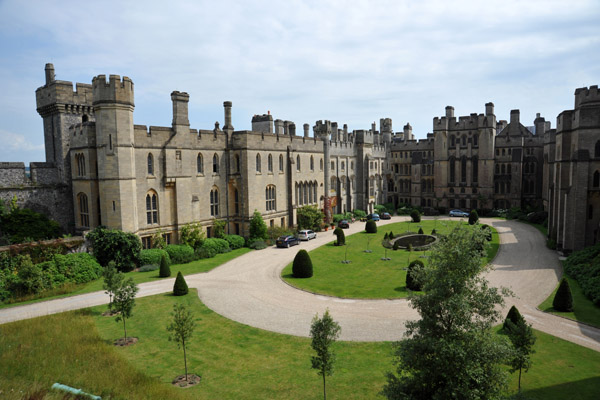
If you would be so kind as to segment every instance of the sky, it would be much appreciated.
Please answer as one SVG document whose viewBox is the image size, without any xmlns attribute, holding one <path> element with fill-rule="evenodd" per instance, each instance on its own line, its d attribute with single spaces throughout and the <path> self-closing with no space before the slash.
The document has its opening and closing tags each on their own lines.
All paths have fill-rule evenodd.
<svg viewBox="0 0 600 400">
<path fill-rule="evenodd" d="M 529 127 L 539 112 L 555 126 L 558 113 L 573 108 L 575 88 L 600 84 L 600 0 L 545 0 L 429 1 L 425 0 L 279 1 L 68 1 L 0 0 L 0 161 L 45 161 L 42 121 L 36 111 L 35 90 L 44 84 L 44 64 L 53 62 L 58 80 L 91 83 L 93 76 L 115 74 L 131 77 L 135 85 L 134 124 L 170 127 L 172 118 L 171 91 L 178 90 L 190 93 L 189 118 L 192 129 L 212 129 L 216 120 L 223 124 L 223 101 L 233 101 L 233 124 L 236 130 L 250 130 L 252 115 L 270 112 L 275 118 L 294 121 L 300 134 L 303 124 L 325 119 L 348 125 L 349 130 L 368 129 L 382 118 L 393 118 L 393 130 L 399 132 L 409 122 L 417 139 L 432 131 L 432 118 L 444 115 L 445 105 L 455 106 L 455 116 L 483 113 L 487 102 L 494 102 L 497 119 L 510 119 L 510 109 L 521 109 L 521 122 Z"/>
</svg>

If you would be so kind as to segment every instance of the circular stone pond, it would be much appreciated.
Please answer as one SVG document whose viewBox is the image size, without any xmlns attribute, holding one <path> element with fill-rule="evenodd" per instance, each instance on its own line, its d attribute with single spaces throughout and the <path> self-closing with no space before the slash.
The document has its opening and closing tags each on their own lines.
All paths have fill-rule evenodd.
<svg viewBox="0 0 600 400">
<path fill-rule="evenodd" d="M 393 243 L 395 244 L 397 242 L 399 248 L 404 249 L 408 248 L 409 243 L 413 248 L 413 249 L 418 248 L 424 249 L 429 247 L 434 244 L 437 240 L 436 236 L 425 234 L 412 234 L 396 238 Z"/>
</svg>

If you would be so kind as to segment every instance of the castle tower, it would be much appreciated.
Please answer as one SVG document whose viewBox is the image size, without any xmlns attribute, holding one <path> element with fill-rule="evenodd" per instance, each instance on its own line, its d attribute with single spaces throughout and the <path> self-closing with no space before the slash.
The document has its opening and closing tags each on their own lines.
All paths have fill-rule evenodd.
<svg viewBox="0 0 600 400">
<path fill-rule="evenodd" d="M 323 170 L 324 176 L 324 212 L 326 221 L 328 222 L 332 221 L 331 205 L 329 196 L 330 166 L 330 138 L 332 131 L 332 123 L 327 120 L 325 121 L 316 121 L 316 124 L 313 128 L 315 137 L 321 139 L 323 142 L 323 150 L 324 166 Z"/>
<path fill-rule="evenodd" d="M 134 149 L 134 137 L 133 120 L 134 98 L 133 83 L 127 76 L 122 79 L 117 75 L 110 75 L 108 83 L 105 75 L 99 75 L 92 80 L 93 93 L 93 104 L 96 116 L 96 135 L 98 166 L 98 176 L 102 221 L 107 227 L 119 229 L 129 232 L 138 232 L 138 214 L 136 184 L 136 167 Z"/>
</svg>

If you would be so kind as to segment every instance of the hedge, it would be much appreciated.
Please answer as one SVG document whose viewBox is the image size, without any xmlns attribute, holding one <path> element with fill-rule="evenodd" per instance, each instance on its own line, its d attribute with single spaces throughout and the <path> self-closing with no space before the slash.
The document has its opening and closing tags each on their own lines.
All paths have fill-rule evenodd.
<svg viewBox="0 0 600 400">
<path fill-rule="evenodd" d="M 197 259 L 197 257 L 192 247 L 188 245 L 177 245 L 171 244 L 166 246 L 166 251 L 170 257 L 171 263 L 176 264 L 183 264 L 188 263 Z"/>
<path fill-rule="evenodd" d="M 224 239 L 229 243 L 229 247 L 233 250 L 238 249 L 244 247 L 245 243 L 245 239 L 241 236 L 232 234 L 228 235 L 225 235 Z"/>
<path fill-rule="evenodd" d="M 141 250 L 139 260 L 139 265 L 143 266 L 146 265 L 153 264 L 160 265 L 161 261 L 161 257 L 164 255 L 166 256 L 167 262 L 170 265 L 172 261 L 169 254 L 164 249 L 147 249 Z"/>
</svg>

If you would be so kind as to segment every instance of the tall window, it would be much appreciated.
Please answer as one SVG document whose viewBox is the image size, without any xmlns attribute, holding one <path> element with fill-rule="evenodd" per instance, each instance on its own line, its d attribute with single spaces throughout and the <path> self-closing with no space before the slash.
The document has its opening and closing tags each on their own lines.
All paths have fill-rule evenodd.
<svg viewBox="0 0 600 400">
<path fill-rule="evenodd" d="M 450 182 L 455 182 L 455 161 L 454 157 L 451 157 L 449 161 L 450 173 L 450 179 L 449 177 Z"/>
<path fill-rule="evenodd" d="M 478 146 L 478 136 L 480 135 L 476 134 L 473 137 L 473 146 L 476 147 Z"/>
<path fill-rule="evenodd" d="M 595 147 L 595 157 L 600 157 L 600 140 L 596 142 Z"/>
<path fill-rule="evenodd" d="M 150 225 L 154 224 L 158 224 L 158 205 L 157 194 L 152 191 L 147 193 L 146 201 L 147 224 Z"/>
<path fill-rule="evenodd" d="M 322 172 L 323 168 L 323 159 L 320 159 L 320 169 Z"/>
<path fill-rule="evenodd" d="M 257 154 L 256 157 L 256 172 L 261 172 L 261 159 L 260 154 Z"/>
<path fill-rule="evenodd" d="M 147 172 L 150 176 L 154 175 L 154 168 L 153 157 L 152 153 L 149 153 L 147 157 Z"/>
<path fill-rule="evenodd" d="M 315 157 L 311 156 L 310 161 L 310 170 L 313 171 L 314 171 L 314 158 Z"/>
<path fill-rule="evenodd" d="M 451 147 L 455 147 L 455 137 L 452 135 L 450 138 Z"/>
<path fill-rule="evenodd" d="M 235 157 L 235 164 L 236 172 L 240 172 L 240 159 L 239 155 L 236 154 Z"/>
<path fill-rule="evenodd" d="M 268 172 L 273 172 L 273 158 L 271 154 L 269 154 L 268 157 Z"/>
<path fill-rule="evenodd" d="M 276 187 L 273 185 L 268 185 L 266 188 L 265 192 L 266 196 L 266 210 L 268 211 L 272 211 L 276 210 Z"/>
<path fill-rule="evenodd" d="M 217 154 L 215 153 L 213 156 L 213 173 L 219 173 L 219 158 Z"/>
<path fill-rule="evenodd" d="M 600 187 L 600 173 L 599 171 L 595 171 L 593 175 L 593 187 L 596 188 Z"/>
<path fill-rule="evenodd" d="M 82 227 L 89 227 L 89 219 L 88 200 L 86 194 L 82 193 L 81 192 L 78 196 L 79 209 L 80 215 L 80 223 Z"/>
<path fill-rule="evenodd" d="M 215 187 L 211 190 L 210 195 L 210 208 L 211 216 L 218 216 L 219 214 L 219 193 L 218 188 Z"/>
<path fill-rule="evenodd" d="M 197 173 L 200 174 L 204 174 L 204 166 L 203 157 L 201 153 L 200 152 L 197 156 Z"/>
<path fill-rule="evenodd" d="M 301 170 L 301 166 L 300 157 L 301 156 L 297 155 L 296 162 L 296 167 L 297 171 L 300 171 Z"/>
<path fill-rule="evenodd" d="M 236 216 L 238 213 L 239 215 L 239 193 L 237 189 L 238 188 L 234 189 L 234 208 Z"/>
<path fill-rule="evenodd" d="M 317 182 L 313 182 L 313 198 L 315 203 L 318 202 L 317 195 L 317 186 L 318 186 Z"/>
<path fill-rule="evenodd" d="M 477 157 L 473 157 L 472 160 L 472 182 L 474 182 L 474 183 L 478 182 L 478 159 Z"/>
<path fill-rule="evenodd" d="M 467 161 L 465 156 L 464 155 L 461 159 L 461 182 L 466 182 L 467 172 Z"/>
<path fill-rule="evenodd" d="M 284 168 L 283 157 L 283 155 L 280 155 L 279 158 L 279 171 L 282 172 L 283 172 Z"/>
</svg>

